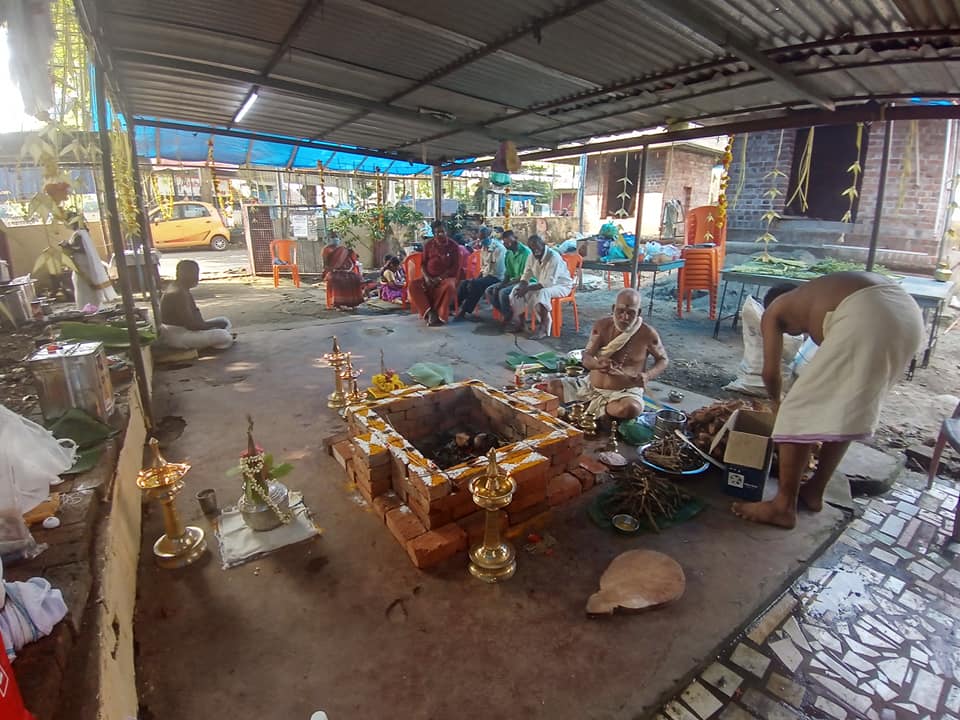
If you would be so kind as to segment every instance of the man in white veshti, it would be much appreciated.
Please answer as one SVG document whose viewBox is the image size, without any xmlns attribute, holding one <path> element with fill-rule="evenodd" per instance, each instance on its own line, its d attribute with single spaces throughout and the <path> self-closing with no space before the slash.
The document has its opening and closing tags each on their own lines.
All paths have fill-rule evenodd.
<svg viewBox="0 0 960 720">
<path fill-rule="evenodd" d="M 65 246 L 77 269 L 73 273 L 73 282 L 75 302 L 79 310 L 89 305 L 97 308 L 117 301 L 119 297 L 95 248 L 88 230 L 74 226 L 74 232 Z"/>
<path fill-rule="evenodd" d="M 514 322 L 507 328 L 509 332 L 519 332 L 522 328 L 527 311 L 537 313 L 538 329 L 532 337 L 537 340 L 550 336 L 551 318 L 550 308 L 552 299 L 569 295 L 573 284 L 567 265 L 556 250 L 546 247 L 544 241 L 537 235 L 531 235 L 528 239 L 527 244 L 531 251 L 519 283 L 511 290 L 510 301 Z"/>
<path fill-rule="evenodd" d="M 578 401 L 587 403 L 587 412 L 600 416 L 604 413 L 613 419 L 622 420 L 634 418 L 644 411 L 643 390 L 647 383 L 661 374 L 668 365 L 668 357 L 656 329 L 642 322 L 640 293 L 633 289 L 625 289 L 618 294 L 610 316 L 599 320 L 594 326 L 582 359 L 583 366 L 590 371 L 588 378 L 565 378 L 550 382 L 545 389 L 566 402 Z M 654 365 L 647 370 L 648 356 L 654 359 Z"/>
</svg>

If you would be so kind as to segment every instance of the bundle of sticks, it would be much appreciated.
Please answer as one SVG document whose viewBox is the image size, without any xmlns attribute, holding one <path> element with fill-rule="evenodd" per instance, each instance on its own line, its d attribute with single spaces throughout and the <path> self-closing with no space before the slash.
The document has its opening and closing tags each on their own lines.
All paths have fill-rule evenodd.
<svg viewBox="0 0 960 720">
<path fill-rule="evenodd" d="M 672 482 L 659 478 L 652 471 L 631 465 L 631 469 L 615 474 L 616 482 L 608 507 L 610 516 L 621 513 L 627 513 L 639 519 L 645 519 L 656 532 L 660 532 L 660 523 L 674 519 L 683 506 L 693 498 Z"/>
<path fill-rule="evenodd" d="M 691 450 L 672 432 L 653 442 L 643 450 L 643 457 L 648 461 L 660 467 L 673 472 L 682 472 L 703 464 L 703 461 Z"/>
</svg>

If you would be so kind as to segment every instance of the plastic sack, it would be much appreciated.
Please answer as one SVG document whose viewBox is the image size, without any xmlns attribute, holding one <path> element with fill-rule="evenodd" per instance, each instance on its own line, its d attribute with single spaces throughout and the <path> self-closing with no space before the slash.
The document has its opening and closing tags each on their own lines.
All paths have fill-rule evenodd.
<svg viewBox="0 0 960 720">
<path fill-rule="evenodd" d="M 414 364 L 406 373 L 418 383 L 429 388 L 435 387 L 453 382 L 453 371 L 450 367 L 433 363 L 424 362 Z"/>
<path fill-rule="evenodd" d="M 751 295 L 745 301 L 741 310 L 741 319 L 743 338 L 744 354 L 738 369 L 738 377 L 726 385 L 723 389 L 766 398 L 767 393 L 762 378 L 764 352 L 761 325 L 763 305 Z M 792 361 L 802 343 L 802 337 L 796 337 L 784 334 L 782 360 Z"/>
<path fill-rule="evenodd" d="M 5 513 L 12 501 L 21 515 L 48 499 L 50 485 L 60 483 L 59 475 L 72 467 L 76 459 L 77 445 L 73 440 L 65 439 L 58 440 L 50 431 L 0 405 L 0 494 L 6 495 L 6 499 L 0 499 L 0 513 Z"/>
</svg>

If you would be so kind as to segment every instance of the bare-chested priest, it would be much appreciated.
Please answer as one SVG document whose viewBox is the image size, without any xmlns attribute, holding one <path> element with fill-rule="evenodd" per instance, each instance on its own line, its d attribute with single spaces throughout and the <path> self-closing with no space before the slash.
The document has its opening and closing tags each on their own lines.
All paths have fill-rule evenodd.
<svg viewBox="0 0 960 720">
<path fill-rule="evenodd" d="M 172 288 L 164 294 L 161 303 L 161 315 L 162 319 L 161 340 L 164 345 L 173 349 L 224 350 L 232 346 L 235 340 L 230 321 L 225 317 L 216 317 L 209 320 L 204 320 L 192 296 L 190 290 L 199 284 L 199 266 L 194 260 L 183 260 L 178 263 L 176 270 L 176 280 Z"/>
<path fill-rule="evenodd" d="M 578 401 L 587 403 L 586 411 L 602 418 L 603 414 L 617 420 L 633 419 L 644 411 L 643 389 L 648 382 L 661 374 L 668 367 L 668 358 L 657 331 L 642 321 L 640 292 L 633 289 L 625 289 L 617 295 L 611 316 L 599 320 L 594 326 L 582 358 L 582 364 L 589 372 L 588 378 L 566 378 L 550 382 L 545 389 L 566 402 Z M 651 356 L 655 363 L 648 368 L 648 360 Z"/>
</svg>

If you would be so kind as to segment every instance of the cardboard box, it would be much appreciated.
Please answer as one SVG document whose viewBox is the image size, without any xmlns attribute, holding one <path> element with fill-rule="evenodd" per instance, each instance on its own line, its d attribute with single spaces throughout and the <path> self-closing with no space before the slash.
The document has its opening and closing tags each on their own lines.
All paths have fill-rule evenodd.
<svg viewBox="0 0 960 720">
<path fill-rule="evenodd" d="M 729 435 L 722 460 L 726 466 L 724 477 L 725 493 L 750 501 L 758 501 L 762 499 L 764 487 L 770 472 L 774 445 L 771 436 L 775 417 L 771 413 L 745 410 L 741 409 L 734 412 L 711 442 L 711 453 L 723 437 Z"/>
</svg>

